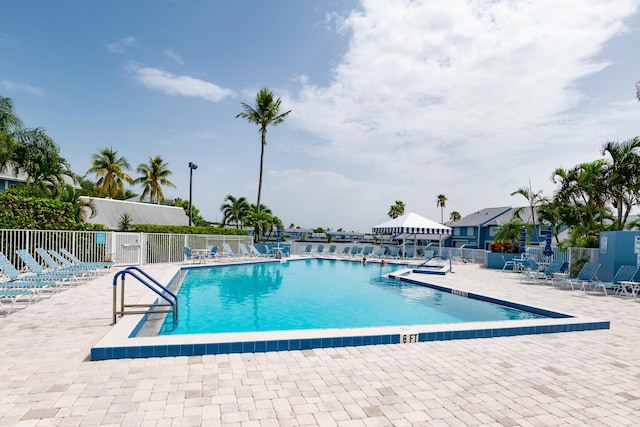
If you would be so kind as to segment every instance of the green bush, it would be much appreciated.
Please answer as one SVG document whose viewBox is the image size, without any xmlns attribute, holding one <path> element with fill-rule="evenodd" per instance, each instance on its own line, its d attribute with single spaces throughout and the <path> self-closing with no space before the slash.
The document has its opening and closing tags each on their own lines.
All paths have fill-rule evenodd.
<svg viewBox="0 0 640 427">
<path fill-rule="evenodd" d="M 228 228 L 223 228 L 207 226 L 176 226 L 164 225 L 142 224 L 133 224 L 129 226 L 129 231 L 151 233 L 191 234 L 227 235 L 248 235 L 247 230 Z"/>
<path fill-rule="evenodd" d="M 2 192 L 0 195 L 0 228 L 5 229 L 25 229 L 48 230 L 100 230 L 105 229 L 101 226 L 97 227 L 95 225 L 77 222 L 74 218 L 74 208 L 72 204 L 53 199 L 23 196 Z"/>
</svg>

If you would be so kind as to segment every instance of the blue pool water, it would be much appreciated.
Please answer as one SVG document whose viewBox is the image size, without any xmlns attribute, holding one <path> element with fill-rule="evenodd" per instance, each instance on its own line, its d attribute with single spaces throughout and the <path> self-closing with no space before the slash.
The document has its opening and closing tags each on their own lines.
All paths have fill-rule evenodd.
<svg viewBox="0 0 640 427">
<path fill-rule="evenodd" d="M 462 322 L 540 318 L 544 316 L 451 294 L 427 287 L 380 277 L 403 266 L 310 259 L 283 263 L 260 263 L 190 269 L 179 291 L 180 316 L 177 328 L 167 321 L 159 335 L 334 328 L 350 328 L 384 326 L 453 323 Z"/>
</svg>

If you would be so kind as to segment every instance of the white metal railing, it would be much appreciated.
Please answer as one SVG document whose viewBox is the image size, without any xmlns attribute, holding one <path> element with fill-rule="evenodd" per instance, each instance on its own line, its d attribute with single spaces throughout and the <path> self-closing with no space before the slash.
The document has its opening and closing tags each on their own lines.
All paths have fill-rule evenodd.
<svg viewBox="0 0 640 427">
<path fill-rule="evenodd" d="M 223 242 L 229 244 L 232 249 L 239 252 L 239 243 L 252 244 L 252 236 L 232 235 L 207 235 L 151 233 L 115 232 L 37 230 L 0 229 L 0 249 L 19 270 L 25 267 L 15 251 L 19 249 L 25 249 L 36 257 L 35 248 L 53 249 L 57 250 L 63 248 L 73 253 L 84 262 L 114 261 L 120 265 L 140 265 L 156 263 L 181 262 L 185 259 L 183 249 L 187 245 L 193 249 L 207 249 L 214 245 L 222 249 Z"/>
</svg>

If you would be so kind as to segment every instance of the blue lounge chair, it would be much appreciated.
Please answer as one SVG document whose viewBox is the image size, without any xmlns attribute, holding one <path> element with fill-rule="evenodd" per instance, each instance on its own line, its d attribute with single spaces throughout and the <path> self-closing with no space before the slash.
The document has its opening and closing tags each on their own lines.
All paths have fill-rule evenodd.
<svg viewBox="0 0 640 427">
<path fill-rule="evenodd" d="M 49 271 L 45 271 L 29 253 L 25 250 L 17 250 L 16 252 L 21 259 L 27 266 L 31 272 L 33 272 L 38 279 L 43 280 L 53 280 L 60 283 L 81 279 L 82 274 L 75 274 L 67 272 Z M 20 280 L 31 280 L 26 278 L 29 276 L 21 276 Z"/>
<path fill-rule="evenodd" d="M 389 251 L 386 256 L 388 258 L 396 259 L 399 257 L 400 249 L 399 247 L 391 247 Z"/>
<path fill-rule="evenodd" d="M 374 246 L 367 246 L 365 247 L 364 248 L 362 254 L 363 257 L 366 257 L 372 254 L 374 248 L 372 247 Z"/>
<path fill-rule="evenodd" d="M 589 282 L 583 282 L 582 285 L 581 290 L 585 292 L 590 291 L 596 292 L 601 289 L 606 297 L 608 291 L 614 294 L 617 294 L 621 292 L 623 284 L 620 282 L 628 282 L 632 281 L 638 270 L 638 267 L 633 265 L 621 265 L 610 282 L 597 281 Z"/>
<path fill-rule="evenodd" d="M 360 246 L 356 245 L 355 245 L 351 248 L 350 255 L 352 256 L 357 256 L 361 249 Z"/>
<path fill-rule="evenodd" d="M 231 248 L 229 244 L 225 243 L 223 243 L 223 250 L 225 255 L 229 257 L 237 257 L 237 256 Z"/>
<path fill-rule="evenodd" d="M 336 245 L 330 245 L 328 252 L 328 254 L 333 256 L 334 255 L 336 254 Z"/>
<path fill-rule="evenodd" d="M 560 260 L 551 261 L 543 271 L 529 271 L 524 273 L 521 278 L 521 281 L 526 282 L 531 282 L 536 284 L 540 281 L 544 283 L 550 283 L 553 279 L 555 274 L 560 273 L 564 273 L 568 268 L 568 262 Z"/>
<path fill-rule="evenodd" d="M 243 257 L 250 257 L 251 255 L 244 243 L 238 243 L 238 246 L 241 253 Z"/>
<path fill-rule="evenodd" d="M 586 282 L 592 282 L 596 276 L 597 272 L 602 264 L 591 262 L 586 262 L 578 274 L 576 278 L 565 278 L 556 282 L 554 279 L 553 284 L 558 283 L 559 287 L 570 286 L 573 291 L 575 286 L 573 285 L 582 287 Z"/>
<path fill-rule="evenodd" d="M 387 249 L 386 247 L 380 246 L 373 254 L 374 257 L 380 259 L 384 257 L 386 253 Z"/>
<path fill-rule="evenodd" d="M 185 256 L 187 261 L 189 261 L 193 263 L 197 263 L 196 262 L 200 263 L 205 259 L 199 254 L 194 254 L 191 249 L 191 248 L 186 246 L 183 248 L 183 252 Z"/>
<path fill-rule="evenodd" d="M 322 255 L 324 252 L 324 246 L 323 244 L 319 244 L 316 249 L 315 253 L 318 255 Z"/>
<path fill-rule="evenodd" d="M 4 254 L 0 251 L 0 271 L 9 279 L 6 281 L 0 282 L 0 288 L 7 290 L 22 290 L 26 289 L 38 294 L 42 291 L 56 291 L 60 289 L 60 278 L 56 276 L 57 277 L 26 275 L 21 275 L 19 271 L 18 271 Z"/>
<path fill-rule="evenodd" d="M 412 260 L 415 258 L 415 248 L 411 248 L 408 248 L 405 255 L 405 259 Z"/>
<path fill-rule="evenodd" d="M 270 256 L 268 252 L 264 246 L 262 245 L 257 246 L 253 244 L 249 244 L 249 248 L 251 251 L 251 253 L 257 256 L 262 257 L 266 257 Z M 265 250 L 260 250 L 260 248 L 262 248 Z"/>
<path fill-rule="evenodd" d="M 7 315 L 12 313 L 17 305 L 21 302 L 26 302 L 27 305 L 33 301 L 34 293 L 30 290 L 12 290 L 0 289 L 0 310 L 4 311 Z"/>
<path fill-rule="evenodd" d="M 104 265 L 101 263 L 84 263 L 74 264 L 68 259 L 62 256 L 61 254 L 54 250 L 50 249 L 48 253 L 55 261 L 61 264 L 65 267 L 81 267 L 95 272 L 99 274 L 102 273 L 108 273 L 112 265 Z"/>
<path fill-rule="evenodd" d="M 313 247 L 313 245 L 312 244 L 308 244 L 305 246 L 304 255 L 311 255 Z"/>
<path fill-rule="evenodd" d="M 114 266 L 116 264 L 113 262 L 106 262 L 108 261 L 102 262 L 94 262 L 86 263 L 82 261 L 73 254 L 67 250 L 63 248 L 60 248 L 59 251 L 73 263 L 77 265 L 82 265 L 80 264 L 99 266 L 107 268 Z"/>
<path fill-rule="evenodd" d="M 42 248 L 36 248 L 36 252 L 47 266 L 50 270 L 60 272 L 66 272 L 70 274 L 78 274 L 82 275 L 84 274 L 88 275 L 97 274 L 96 270 L 92 268 L 88 268 L 80 266 L 75 266 L 71 265 L 67 266 L 62 266 L 56 262 L 48 252 Z"/>
<path fill-rule="evenodd" d="M 351 248 L 350 246 L 345 246 L 343 249 L 342 255 L 346 256 L 350 254 Z"/>
</svg>

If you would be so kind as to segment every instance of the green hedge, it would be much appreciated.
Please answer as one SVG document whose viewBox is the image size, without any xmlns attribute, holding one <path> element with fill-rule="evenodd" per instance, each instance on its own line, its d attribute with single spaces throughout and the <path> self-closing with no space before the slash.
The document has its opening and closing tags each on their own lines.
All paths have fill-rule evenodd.
<svg viewBox="0 0 640 427">
<path fill-rule="evenodd" d="M 24 229 L 47 230 L 103 230 L 104 227 L 92 224 L 80 223 L 74 220 L 74 208 L 72 204 L 52 199 L 20 196 L 2 192 L 0 195 L 0 228 L 5 229 Z"/>
<path fill-rule="evenodd" d="M 227 235 L 248 235 L 247 230 L 228 228 L 224 228 L 205 226 L 176 226 L 164 225 L 142 224 L 133 224 L 129 227 L 129 231 L 151 233 L 191 234 Z"/>
</svg>

